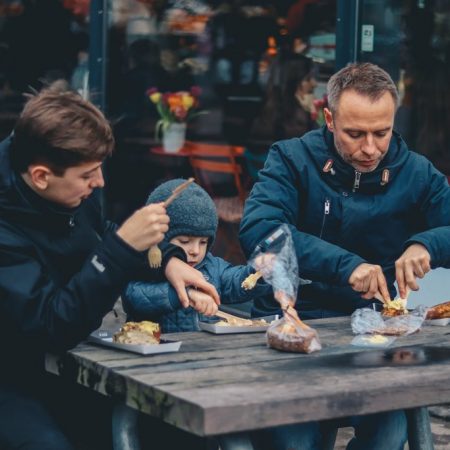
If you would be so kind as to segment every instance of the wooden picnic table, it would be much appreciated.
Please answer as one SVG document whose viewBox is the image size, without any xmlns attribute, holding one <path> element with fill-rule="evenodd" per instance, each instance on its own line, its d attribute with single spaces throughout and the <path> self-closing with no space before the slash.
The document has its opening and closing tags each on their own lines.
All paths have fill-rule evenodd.
<svg viewBox="0 0 450 450">
<path fill-rule="evenodd" d="M 416 334 L 399 338 L 387 349 L 362 348 L 349 345 L 353 337 L 350 326 L 350 317 L 315 320 L 309 323 L 318 331 L 323 347 L 321 351 L 307 355 L 281 352 L 266 347 L 265 333 L 220 335 L 198 332 L 164 335 L 172 340 L 183 340 L 180 352 L 145 356 L 84 343 L 63 355 L 47 355 L 47 370 L 119 400 L 121 405 L 115 419 L 116 433 L 128 434 L 114 448 L 139 448 L 132 436 L 136 411 L 157 417 L 186 431 L 202 436 L 218 436 L 223 449 L 251 448 L 245 432 L 279 425 L 329 419 L 401 409 L 409 409 L 409 427 L 410 449 L 432 449 L 433 445 L 425 406 L 450 402 L 450 331 L 449 327 L 425 326 Z"/>
</svg>

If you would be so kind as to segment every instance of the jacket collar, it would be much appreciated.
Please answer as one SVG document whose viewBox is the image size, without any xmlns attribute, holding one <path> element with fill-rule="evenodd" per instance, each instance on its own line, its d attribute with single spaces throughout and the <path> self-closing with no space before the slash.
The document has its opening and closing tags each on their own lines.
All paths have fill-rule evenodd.
<svg viewBox="0 0 450 450">
<path fill-rule="evenodd" d="M 367 173 L 359 173 L 350 165 L 343 160 L 337 152 L 335 147 L 333 134 L 324 127 L 320 130 L 316 130 L 309 134 L 314 134 L 311 139 L 305 139 L 309 153 L 313 159 L 325 182 L 336 189 L 343 189 L 356 191 L 367 194 L 373 194 L 384 191 L 389 184 L 396 176 L 408 158 L 409 150 L 399 134 L 394 131 L 386 155 L 374 171 Z"/>
</svg>

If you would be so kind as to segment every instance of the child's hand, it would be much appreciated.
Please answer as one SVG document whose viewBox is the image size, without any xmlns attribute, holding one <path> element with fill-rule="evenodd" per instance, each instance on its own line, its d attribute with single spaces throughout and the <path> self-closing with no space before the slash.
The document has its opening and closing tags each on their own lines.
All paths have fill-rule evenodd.
<svg viewBox="0 0 450 450">
<path fill-rule="evenodd" d="M 218 310 L 218 306 L 212 297 L 201 290 L 197 290 L 192 288 L 188 288 L 187 291 L 189 299 L 189 304 L 198 312 L 206 316 L 211 316 L 215 315 Z"/>
<path fill-rule="evenodd" d="M 131 217 L 127 219 L 117 231 L 117 234 L 127 243 L 136 250 L 141 251 L 147 250 L 150 246 L 160 243 L 168 229 L 169 217 L 163 204 L 151 204 L 136 211 Z"/>
</svg>

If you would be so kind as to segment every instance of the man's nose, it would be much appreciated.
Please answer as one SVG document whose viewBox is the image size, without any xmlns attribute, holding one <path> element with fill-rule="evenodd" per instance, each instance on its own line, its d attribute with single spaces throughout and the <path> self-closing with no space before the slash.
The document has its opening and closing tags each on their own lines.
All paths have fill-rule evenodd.
<svg viewBox="0 0 450 450">
<path fill-rule="evenodd" d="M 366 137 L 363 145 L 361 150 L 366 154 L 369 155 L 374 155 L 377 151 L 374 138 L 372 134 L 368 133 Z"/>
</svg>

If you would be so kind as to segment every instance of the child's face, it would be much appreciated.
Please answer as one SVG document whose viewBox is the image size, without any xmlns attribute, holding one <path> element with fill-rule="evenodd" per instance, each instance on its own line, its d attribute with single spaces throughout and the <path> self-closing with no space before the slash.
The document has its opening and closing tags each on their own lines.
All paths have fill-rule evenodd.
<svg viewBox="0 0 450 450">
<path fill-rule="evenodd" d="M 193 267 L 200 263 L 204 258 L 206 254 L 207 250 L 208 242 L 208 237 L 189 236 L 181 235 L 174 237 L 169 242 L 180 247 L 184 250 L 187 256 L 187 263 Z"/>
</svg>

